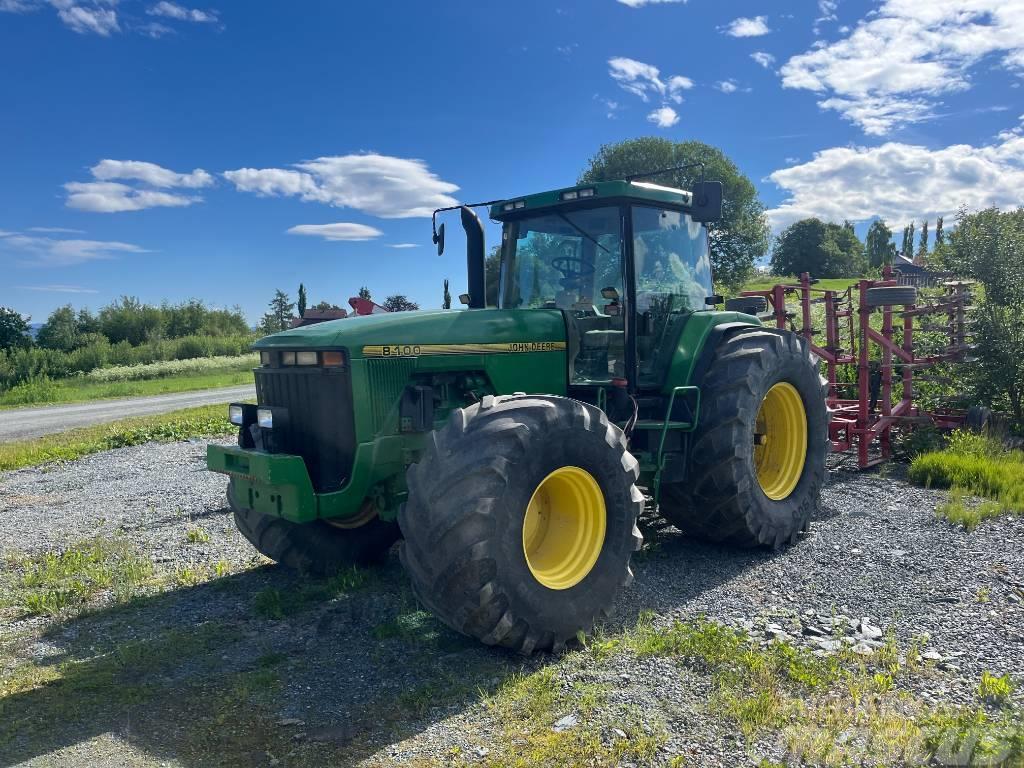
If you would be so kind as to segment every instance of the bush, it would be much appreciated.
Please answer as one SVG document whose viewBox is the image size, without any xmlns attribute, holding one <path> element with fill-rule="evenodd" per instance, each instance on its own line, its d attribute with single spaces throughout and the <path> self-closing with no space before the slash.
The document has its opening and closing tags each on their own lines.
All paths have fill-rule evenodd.
<svg viewBox="0 0 1024 768">
<path fill-rule="evenodd" d="M 0 391 L 5 391 L 30 380 L 43 378 L 60 379 L 109 366 L 134 366 L 151 364 L 161 361 L 185 360 L 203 357 L 235 357 L 248 353 L 254 338 L 249 334 L 233 336 L 213 337 L 196 336 L 152 341 L 136 346 L 124 341 L 111 344 L 102 336 L 90 333 L 90 343 L 69 352 L 41 348 L 0 350 Z"/>
<path fill-rule="evenodd" d="M 258 355 L 200 357 L 183 360 L 168 360 L 129 366 L 116 366 L 97 369 L 89 372 L 85 377 L 90 381 L 102 383 L 143 380 L 180 376 L 192 373 L 209 373 L 250 368 L 258 364 Z"/>
</svg>

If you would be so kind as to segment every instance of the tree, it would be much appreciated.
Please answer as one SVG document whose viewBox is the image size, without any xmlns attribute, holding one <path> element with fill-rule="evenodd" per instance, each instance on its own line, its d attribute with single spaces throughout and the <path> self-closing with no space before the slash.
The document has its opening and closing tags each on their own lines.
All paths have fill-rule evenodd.
<svg viewBox="0 0 1024 768">
<path fill-rule="evenodd" d="M 915 259 L 915 263 L 924 264 L 927 258 L 928 252 L 928 224 L 927 220 L 923 222 L 919 242 L 917 253 Z"/>
<path fill-rule="evenodd" d="M 873 222 L 867 233 L 865 244 L 865 259 L 871 268 L 879 269 L 885 265 L 893 263 L 896 252 L 895 245 L 892 241 L 893 232 L 881 218 Z"/>
<path fill-rule="evenodd" d="M 588 167 L 579 178 L 579 183 L 621 179 L 628 175 L 703 161 L 707 179 L 723 181 L 724 191 L 723 216 L 721 220 L 707 225 L 715 282 L 728 287 L 738 287 L 752 274 L 754 261 L 765 254 L 769 245 L 770 229 L 754 185 L 720 149 L 697 141 L 676 142 L 656 137 L 642 137 L 604 146 L 590 159 Z M 654 182 L 689 190 L 702 177 L 699 167 L 658 176 Z"/>
<path fill-rule="evenodd" d="M 903 257 L 912 261 L 914 254 L 914 243 L 915 225 L 912 221 L 904 230 L 904 234 L 900 252 Z"/>
<path fill-rule="evenodd" d="M 449 281 L 446 279 L 444 279 L 443 296 L 443 302 L 442 309 L 451 309 L 451 295 L 449 289 Z"/>
<path fill-rule="evenodd" d="M 498 307 L 500 277 L 500 256 L 501 248 L 499 244 L 492 247 L 491 252 L 485 259 L 485 306 L 490 307 Z"/>
<path fill-rule="evenodd" d="M 945 245 L 945 238 L 943 228 L 943 216 L 937 217 L 935 232 L 935 243 L 936 247 Z"/>
<path fill-rule="evenodd" d="M 157 339 L 164 335 L 164 325 L 165 317 L 159 308 L 144 304 L 136 297 L 122 295 L 120 299 L 100 309 L 98 318 L 101 330 L 111 343 L 126 341 L 133 345 L 138 345 L 150 340 Z"/>
<path fill-rule="evenodd" d="M 809 272 L 813 277 L 832 278 L 856 276 L 862 273 L 864 266 L 863 259 L 864 247 L 856 236 L 851 223 L 846 222 L 842 225 L 824 222 L 816 218 L 809 218 L 795 222 L 780 233 L 776 240 L 772 255 L 772 271 L 777 275 L 798 275 L 803 272 Z"/>
<path fill-rule="evenodd" d="M 328 310 L 340 310 L 343 308 L 339 306 L 326 301 L 322 301 L 312 307 L 312 309 L 325 311 Z"/>
<path fill-rule="evenodd" d="M 985 290 L 974 318 L 977 322 L 974 335 L 977 345 L 977 362 L 969 367 L 977 403 L 1011 413 L 1018 428 L 1024 427 L 1024 262 L 1024 209 L 1006 212 L 992 208 L 971 214 L 962 208 L 957 217 L 957 226 L 950 238 L 951 253 L 950 266 L 961 275 L 979 281 Z"/>
<path fill-rule="evenodd" d="M 39 328 L 36 338 L 36 343 L 41 347 L 65 351 L 71 351 L 77 347 L 80 335 L 79 325 L 77 321 L 73 307 L 69 304 L 58 308 L 51 313 L 45 323 Z"/>
<path fill-rule="evenodd" d="M 307 298 L 306 291 L 304 284 L 300 283 L 298 292 L 297 307 L 298 316 L 303 318 L 307 307 Z"/>
<path fill-rule="evenodd" d="M 267 334 L 279 332 L 288 328 L 293 317 L 294 303 L 289 301 L 289 296 L 278 288 L 269 305 L 271 311 L 264 315 L 260 325 L 260 331 Z"/>
<path fill-rule="evenodd" d="M 365 300 L 372 300 L 370 290 L 365 286 L 361 286 L 358 292 L 358 297 Z"/>
<path fill-rule="evenodd" d="M 396 294 L 387 297 L 384 302 L 383 306 L 390 312 L 411 311 L 419 309 L 419 305 L 411 301 L 404 295 Z"/>
<path fill-rule="evenodd" d="M 12 308 L 0 306 L 0 349 L 27 348 L 32 344 L 28 322 L 31 318 L 26 319 L 18 312 Z"/>
</svg>

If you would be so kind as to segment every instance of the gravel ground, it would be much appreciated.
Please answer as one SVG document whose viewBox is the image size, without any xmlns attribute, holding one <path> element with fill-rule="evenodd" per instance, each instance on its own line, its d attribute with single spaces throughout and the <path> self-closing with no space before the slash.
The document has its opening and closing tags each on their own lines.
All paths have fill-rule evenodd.
<svg viewBox="0 0 1024 768">
<path fill-rule="evenodd" d="M 613 655 L 600 664 L 580 667 L 546 656 L 525 659 L 468 642 L 418 613 L 395 555 L 371 575 L 368 586 L 323 603 L 292 605 L 303 584 L 297 577 L 260 561 L 234 527 L 223 500 L 224 479 L 204 470 L 205 444 L 191 442 L 133 447 L 99 454 L 65 465 L 0 473 L 0 541 L 4 550 L 40 554 L 95 536 L 121 537 L 163 569 L 229 563 L 228 574 L 194 586 L 180 586 L 125 607 L 100 609 L 62 620 L 16 620 L 0 626 L 0 638 L 17 658 L 46 663 L 75 662 L 88 671 L 105 652 L 129 642 L 156 642 L 161 633 L 216 627 L 218 637 L 162 666 L 143 699 L 113 715 L 84 695 L 67 721 L 38 737 L 0 741 L 0 765 L 193 765 L 218 764 L 285 765 L 322 754 L 335 764 L 399 765 L 415 758 L 431 765 L 453 753 L 486 755 L 498 726 L 479 699 L 515 672 L 556 664 L 568 679 L 604 682 L 615 704 L 632 704 L 668 731 L 657 765 L 677 755 L 700 765 L 757 765 L 761 757 L 783 760 L 782 746 L 769 740 L 748 744 L 730 723 L 706 715 L 711 678 L 666 659 Z M 997 518 L 969 534 L 934 517 L 944 493 L 918 488 L 897 478 L 835 470 L 831 470 L 820 513 L 797 545 L 781 552 L 740 552 L 694 542 L 651 517 L 645 520 L 647 544 L 634 563 L 635 578 L 608 630 L 632 625 L 641 610 L 653 610 L 658 624 L 706 615 L 766 639 L 774 635 L 825 653 L 835 633 L 872 651 L 879 630 L 893 632 L 901 648 L 924 636 L 924 650 L 938 665 L 915 685 L 914 695 L 934 704 L 969 704 L 983 670 L 1024 680 L 1024 518 Z M 211 683 L 269 665 L 279 673 L 279 684 L 248 699 L 273 734 L 260 732 L 228 695 L 239 686 Z M 38 689 L 17 695 L 16 710 L 46 718 L 56 704 Z M 272 621 L 253 609 L 257 593 L 280 589 L 286 616 Z M 222 736 L 214 755 L 193 724 L 210 720 Z M 211 535 L 207 543 L 188 543 L 185 533 L 198 524 Z"/>
</svg>

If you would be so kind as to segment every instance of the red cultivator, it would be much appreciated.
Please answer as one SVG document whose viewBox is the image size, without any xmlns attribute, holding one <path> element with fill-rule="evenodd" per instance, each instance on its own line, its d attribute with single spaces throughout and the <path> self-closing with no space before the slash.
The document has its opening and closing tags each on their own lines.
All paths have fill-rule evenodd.
<svg viewBox="0 0 1024 768">
<path fill-rule="evenodd" d="M 926 411 L 915 404 L 915 375 L 942 363 L 964 362 L 969 348 L 970 283 L 953 281 L 941 284 L 941 295 L 920 302 L 916 288 L 899 284 L 887 267 L 882 280 L 862 280 L 842 291 L 817 289 L 807 273 L 802 274 L 798 284 L 779 284 L 768 290 L 742 292 L 742 297 L 763 297 L 766 303 L 760 307 L 762 320 L 803 335 L 823 362 L 829 386 L 827 403 L 831 412 L 830 435 L 833 452 L 856 451 L 858 465 L 862 470 L 892 457 L 891 430 L 896 425 L 931 424 L 940 429 L 953 429 L 983 415 L 960 409 L 943 408 Z M 927 333 L 933 344 L 926 352 L 915 349 L 915 331 Z M 875 309 L 881 312 L 881 324 L 871 322 Z M 786 303 L 787 297 L 797 297 L 798 307 Z M 823 322 L 824 328 L 815 328 L 815 321 Z M 821 304 L 824 313 L 812 310 Z"/>
</svg>

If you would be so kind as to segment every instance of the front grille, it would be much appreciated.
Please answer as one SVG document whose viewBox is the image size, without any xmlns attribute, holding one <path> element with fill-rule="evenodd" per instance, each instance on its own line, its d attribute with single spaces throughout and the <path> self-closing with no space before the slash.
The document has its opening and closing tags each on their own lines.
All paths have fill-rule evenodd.
<svg viewBox="0 0 1024 768">
<path fill-rule="evenodd" d="M 307 369 L 257 368 L 255 374 L 258 404 L 287 408 L 289 417 L 287 425 L 273 429 L 281 451 L 303 457 L 315 491 L 322 492 L 338 490 L 348 478 L 352 466 L 355 449 L 355 433 L 350 374 L 347 368 L 311 368 Z"/>
</svg>

